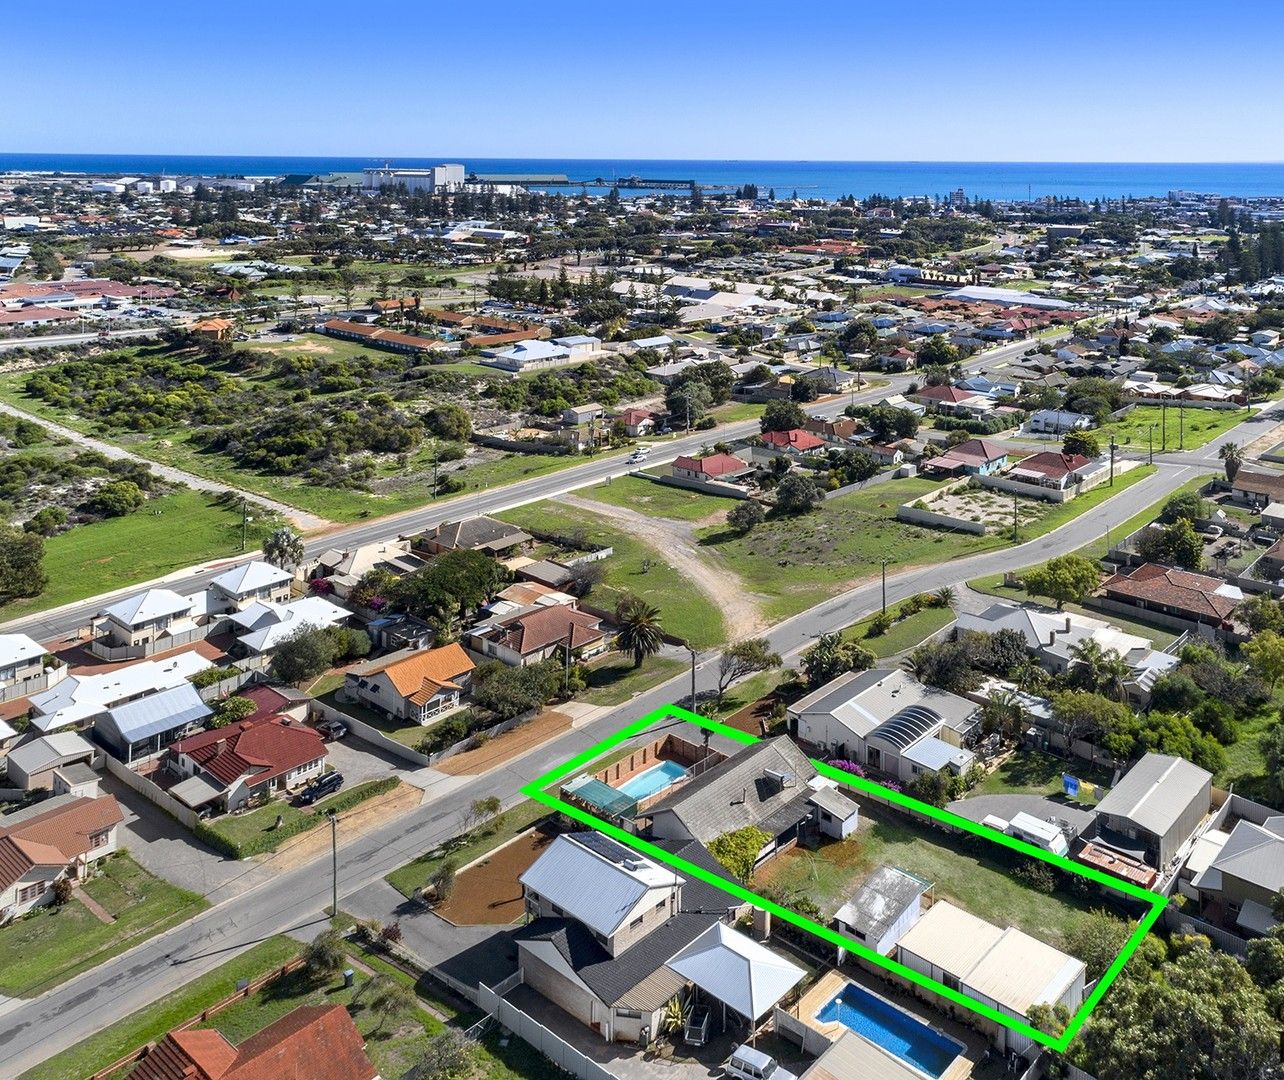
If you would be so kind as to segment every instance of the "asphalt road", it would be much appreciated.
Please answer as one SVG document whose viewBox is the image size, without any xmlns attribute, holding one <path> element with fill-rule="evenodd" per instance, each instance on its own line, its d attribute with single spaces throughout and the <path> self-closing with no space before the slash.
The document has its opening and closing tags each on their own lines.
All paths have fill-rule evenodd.
<svg viewBox="0 0 1284 1080">
<path fill-rule="evenodd" d="M 0 340 L 0 352 L 24 348 L 61 347 L 79 344 L 93 343 L 99 340 L 99 332 L 49 335 Z M 161 331 L 159 327 L 144 327 L 113 330 L 106 332 L 111 339 L 122 339 L 157 336 Z"/>
</svg>

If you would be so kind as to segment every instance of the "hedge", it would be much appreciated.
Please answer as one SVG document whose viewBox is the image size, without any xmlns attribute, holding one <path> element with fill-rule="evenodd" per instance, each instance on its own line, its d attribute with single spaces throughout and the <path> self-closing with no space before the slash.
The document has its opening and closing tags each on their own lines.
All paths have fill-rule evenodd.
<svg viewBox="0 0 1284 1080">
<path fill-rule="evenodd" d="M 330 812 L 340 814 L 371 798 L 387 793 L 396 787 L 400 782 L 398 777 L 388 777 L 364 783 L 326 799 L 310 813 L 284 822 L 281 827 L 263 832 L 252 838 L 242 842 L 233 841 L 204 821 L 198 821 L 193 831 L 195 837 L 228 858 L 239 860 L 274 850 L 285 840 L 310 830 L 325 821 Z"/>
<path fill-rule="evenodd" d="M 936 414 L 934 418 L 934 425 L 937 430 L 946 431 L 960 430 L 977 435 L 993 434 L 1017 426 L 1024 418 L 1024 414 L 1008 414 L 983 420 L 979 420 Z"/>
</svg>

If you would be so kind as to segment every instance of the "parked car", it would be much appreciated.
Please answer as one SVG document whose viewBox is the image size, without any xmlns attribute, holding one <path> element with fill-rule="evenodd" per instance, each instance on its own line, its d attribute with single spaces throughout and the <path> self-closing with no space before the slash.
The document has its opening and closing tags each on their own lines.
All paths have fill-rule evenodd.
<svg viewBox="0 0 1284 1080">
<path fill-rule="evenodd" d="M 778 1064 L 772 1057 L 750 1046 L 742 1045 L 734 1049 L 725 1068 L 725 1076 L 730 1080 L 797 1080 L 796 1076 Z"/>
<path fill-rule="evenodd" d="M 348 728 L 344 724 L 336 720 L 324 720 L 317 723 L 316 727 L 318 732 L 328 741 L 342 739 L 348 734 Z"/>
<path fill-rule="evenodd" d="M 311 782 L 303 788 L 295 798 L 296 805 L 303 806 L 308 806 L 325 797 L 335 793 L 342 788 L 344 781 L 343 775 L 338 772 L 331 772 Z"/>
<path fill-rule="evenodd" d="M 1224 534 L 1224 530 L 1221 526 L 1215 525 L 1211 525 L 1204 530 L 1203 535 L 1206 540 L 1210 541 L 1218 539 Z"/>
</svg>

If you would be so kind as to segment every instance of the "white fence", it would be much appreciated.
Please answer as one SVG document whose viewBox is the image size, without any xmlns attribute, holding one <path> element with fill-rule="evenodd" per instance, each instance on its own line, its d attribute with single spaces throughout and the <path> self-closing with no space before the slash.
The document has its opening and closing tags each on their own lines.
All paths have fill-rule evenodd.
<svg viewBox="0 0 1284 1080">
<path fill-rule="evenodd" d="M 110 754 L 105 754 L 104 758 L 107 770 L 137 793 L 148 799 L 168 814 L 190 829 L 195 827 L 199 817 L 195 811 L 179 802 L 153 782 L 131 770 L 125 763 L 118 760 Z"/>
<path fill-rule="evenodd" d="M 570 1045 L 550 1030 L 506 1000 L 495 990 L 482 984 L 478 986 L 479 1005 L 503 1026 L 555 1064 L 580 1080 L 615 1080 L 614 1075 Z M 512 982 L 511 977 L 499 986 L 504 986 Z M 519 972 L 514 978 L 520 983 L 521 977 Z"/>
<path fill-rule="evenodd" d="M 780 1007 L 775 1007 L 773 1015 L 774 1027 L 777 1034 L 799 1045 L 804 1052 L 812 1056 L 818 1057 L 825 1053 L 832 1045 L 832 1040 Z"/>
<path fill-rule="evenodd" d="M 69 669 L 64 663 L 57 667 L 44 670 L 38 675 L 18 681 L 10 685 L 0 685 L 0 703 L 25 697 L 43 691 L 60 682 L 67 674 Z"/>
</svg>

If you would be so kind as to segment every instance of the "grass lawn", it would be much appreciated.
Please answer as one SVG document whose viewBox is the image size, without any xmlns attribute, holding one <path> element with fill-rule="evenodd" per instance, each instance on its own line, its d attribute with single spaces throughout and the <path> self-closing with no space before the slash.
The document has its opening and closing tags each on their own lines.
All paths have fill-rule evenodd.
<svg viewBox="0 0 1284 1080">
<path fill-rule="evenodd" d="M 317 690 L 314 686 L 313 695 L 331 707 L 356 719 L 375 727 L 384 734 L 405 746 L 416 749 L 430 730 L 430 725 L 426 726 L 411 722 L 398 722 L 357 702 L 339 701 L 336 692 L 337 686 L 330 686 Z"/>
<path fill-rule="evenodd" d="M 146 1043 L 158 1040 L 174 1026 L 187 1020 L 234 992 L 240 979 L 252 980 L 285 963 L 299 953 L 299 943 L 285 936 L 276 936 L 261 942 L 234 959 L 197 978 L 179 990 L 96 1033 L 75 1046 L 22 1074 L 21 1080 L 82 1080 Z"/>
<path fill-rule="evenodd" d="M 1018 750 L 969 794 L 972 795 L 1025 794 L 1063 797 L 1062 774 L 1068 772 L 1095 786 L 1110 787 L 1113 777 L 1111 771 L 1080 759 L 1069 761 L 1039 750 Z M 1081 790 L 1081 796 L 1073 801 L 1086 806 L 1095 804 L 1097 800 Z"/>
<path fill-rule="evenodd" d="M 50 582 L 41 596 L 0 605 L 0 615 L 7 619 L 58 606 L 164 575 L 172 571 L 221 556 L 235 555 L 241 548 L 241 513 L 239 507 L 224 506 L 212 494 L 184 489 L 146 502 L 143 508 L 132 514 L 76 527 L 46 541 L 44 566 Z M 248 546 L 253 550 L 277 522 L 265 512 L 256 511 L 249 527 Z"/>
<path fill-rule="evenodd" d="M 533 800 L 525 800 L 501 814 L 488 825 L 465 837 L 466 842 L 455 846 L 449 850 L 438 848 L 424 854 L 386 875 L 385 880 L 409 899 L 415 891 L 424 885 L 428 877 L 440 864 L 448 859 L 453 860 L 457 868 L 462 867 L 511 839 L 550 813 L 547 807 Z"/>
<path fill-rule="evenodd" d="M 760 418 L 765 408 L 765 404 L 758 404 L 743 402 L 732 402 L 717 407 L 711 410 L 719 425 L 730 424 L 752 420 Z"/>
<path fill-rule="evenodd" d="M 1244 421 L 1250 414 L 1243 409 L 1166 408 L 1156 405 L 1141 405 L 1119 420 L 1111 420 L 1101 427 L 1098 434 L 1104 446 L 1112 433 L 1120 445 L 1143 449 L 1147 448 L 1149 428 L 1154 425 L 1153 446 L 1157 453 L 1164 447 L 1163 431 L 1167 432 L 1166 445 L 1168 450 L 1176 450 L 1181 446 L 1188 450 L 1201 447 Z M 1184 427 L 1184 442 L 1179 436 Z M 1164 412 L 1168 414 L 1165 425 Z"/>
<path fill-rule="evenodd" d="M 703 715 L 716 719 L 723 719 L 771 694 L 790 672 L 783 667 L 753 674 L 732 687 L 725 694 L 721 705 L 715 705 L 712 700 L 699 702 L 699 712 Z M 675 703 L 685 705 L 690 703 L 684 698 Z"/>
<path fill-rule="evenodd" d="M 578 700 L 597 705 L 612 706 L 624 703 L 634 695 L 666 681 L 686 669 L 687 663 L 678 659 L 654 656 L 645 659 L 641 668 L 635 668 L 631 656 L 611 654 L 599 662 L 592 663 L 587 670 L 588 688 L 576 696 Z"/>
<path fill-rule="evenodd" d="M 1103 901 L 1099 897 L 1084 902 L 1067 895 L 1042 893 L 1015 880 L 1001 860 L 1003 849 L 980 838 L 948 837 L 889 810 L 864 808 L 859 831 L 845 841 L 827 843 L 814 852 L 798 848 L 768 863 L 754 878 L 754 887 L 766 886 L 787 896 L 805 896 L 817 903 L 826 919 L 853 894 L 859 882 L 880 865 L 899 867 L 933 883 L 935 900 L 946 899 L 1000 927 L 1014 926 L 1049 944 L 1063 948 L 1067 932 Z"/>
<path fill-rule="evenodd" d="M 953 622 L 957 616 L 950 607 L 925 608 L 907 618 L 899 620 L 883 635 L 868 637 L 869 628 L 878 613 L 861 620 L 843 632 L 844 639 L 856 641 L 879 658 L 885 658 L 915 647 Z M 895 613 L 895 607 L 888 609 Z"/>
<path fill-rule="evenodd" d="M 274 830 L 278 814 L 282 818 L 281 841 L 291 839 L 325 822 L 324 814 L 326 807 L 341 798 L 347 798 L 381 782 L 375 780 L 345 788 L 339 792 L 315 803 L 309 807 L 296 807 L 288 799 L 275 799 L 263 806 L 244 814 L 227 814 L 206 823 L 209 828 L 234 844 L 243 845 L 259 840 L 263 834 Z M 274 851 L 279 846 L 279 842 L 257 850 Z M 295 822 L 310 822 L 306 828 L 299 828 Z"/>
<path fill-rule="evenodd" d="M 1009 542 L 1003 537 L 956 534 L 895 520 L 896 507 L 936 489 L 940 485 L 917 477 L 885 482 L 824 502 L 814 512 L 798 517 L 772 517 L 746 535 L 737 535 L 717 525 L 700 531 L 701 542 L 722 557 L 754 593 L 764 596 L 763 611 L 772 620 L 787 618 L 878 572 L 882 556 L 890 556 L 889 569 L 946 561 L 1005 546 Z"/>
<path fill-rule="evenodd" d="M 602 562 L 606 575 L 604 582 L 593 590 L 588 602 L 611 610 L 623 593 L 634 593 L 660 610 L 664 629 L 669 633 L 687 639 L 699 650 L 726 640 L 726 631 L 721 614 L 665 559 L 662 551 L 615 528 L 607 522 L 589 519 L 578 509 L 559 507 L 555 502 L 545 501 L 511 510 L 496 516 L 524 528 L 567 535 L 582 530 L 591 541 L 612 546 L 614 554 Z"/>
<path fill-rule="evenodd" d="M 730 509 L 740 500 L 717 496 L 660 483 L 632 476 L 624 476 L 596 486 L 578 491 L 579 496 L 664 518 L 699 523 Z"/>
<path fill-rule="evenodd" d="M 1041 536 L 1093 510 L 1099 505 L 1156 472 L 1156 466 L 1140 465 L 1116 477 L 1114 487 L 1105 484 L 1064 503 L 1048 503 L 1034 524 L 1020 526 L 1020 536 L 1023 541 Z"/>
<path fill-rule="evenodd" d="M 108 911 L 116 921 L 105 925 L 76 899 L 60 907 L 48 907 L 0 929 L 0 995 L 16 997 L 34 997 L 198 913 L 208 905 L 204 899 L 149 874 L 123 852 L 100 863 L 101 872 L 83 885 L 84 892 Z"/>
</svg>

